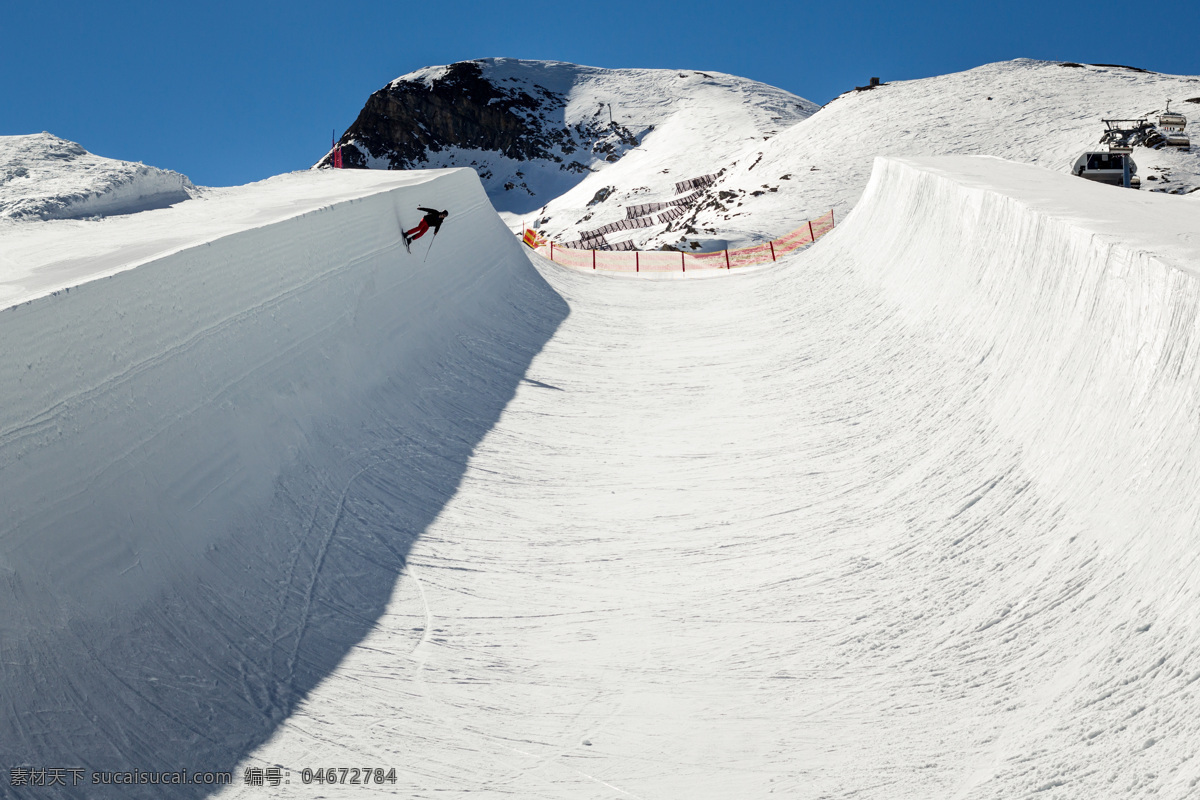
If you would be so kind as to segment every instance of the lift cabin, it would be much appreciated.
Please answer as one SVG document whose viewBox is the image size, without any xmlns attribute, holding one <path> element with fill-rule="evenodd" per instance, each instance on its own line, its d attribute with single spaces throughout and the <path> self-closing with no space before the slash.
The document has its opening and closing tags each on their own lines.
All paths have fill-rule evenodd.
<svg viewBox="0 0 1200 800">
<path fill-rule="evenodd" d="M 1082 154 L 1076 161 L 1072 170 L 1073 174 L 1086 179 L 1118 186 L 1133 188 L 1140 188 L 1140 179 L 1136 177 L 1136 165 L 1130 155 L 1125 152 L 1095 151 Z"/>
<path fill-rule="evenodd" d="M 1177 148 L 1190 151 L 1190 137 L 1184 132 L 1188 121 L 1183 114 L 1170 111 L 1170 102 L 1168 101 L 1167 108 L 1158 118 L 1158 129 L 1162 132 L 1164 146 Z"/>
<path fill-rule="evenodd" d="M 1157 128 L 1165 132 L 1181 132 L 1186 128 L 1187 120 L 1184 115 L 1177 112 L 1170 112 L 1169 110 L 1159 115 Z"/>
</svg>

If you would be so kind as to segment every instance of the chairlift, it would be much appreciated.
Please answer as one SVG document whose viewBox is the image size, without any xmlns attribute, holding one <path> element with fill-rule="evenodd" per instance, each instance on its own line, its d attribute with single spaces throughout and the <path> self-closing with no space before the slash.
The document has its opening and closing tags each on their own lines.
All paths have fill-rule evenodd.
<svg viewBox="0 0 1200 800">
<path fill-rule="evenodd" d="M 1170 101 L 1168 101 L 1166 109 L 1158 118 L 1158 127 L 1163 135 L 1163 146 L 1186 150 L 1190 150 L 1190 138 L 1184 131 L 1187 124 L 1187 118 L 1182 114 L 1170 111 Z"/>
<path fill-rule="evenodd" d="M 1183 114 L 1170 111 L 1170 101 L 1168 101 L 1166 109 L 1158 118 L 1158 128 L 1165 133 L 1180 133 L 1186 128 L 1187 120 Z"/>
<path fill-rule="evenodd" d="M 1158 126 L 1160 130 L 1176 132 L 1181 131 L 1186 127 L 1187 121 L 1186 117 L 1182 114 L 1174 112 L 1165 112 L 1159 115 Z"/>
<path fill-rule="evenodd" d="M 1110 131 L 1136 130 L 1144 127 L 1148 122 L 1148 118 L 1141 118 L 1137 119 L 1103 119 L 1106 129 Z"/>
<path fill-rule="evenodd" d="M 1169 147 L 1190 151 L 1190 138 L 1186 133 L 1178 132 L 1173 132 L 1165 135 L 1163 145 Z"/>
<path fill-rule="evenodd" d="M 1102 120 L 1107 129 L 1100 139 L 1100 144 L 1106 144 L 1111 152 L 1131 153 L 1133 147 L 1142 143 L 1154 133 L 1154 127 L 1147 119 L 1106 119 Z"/>
</svg>

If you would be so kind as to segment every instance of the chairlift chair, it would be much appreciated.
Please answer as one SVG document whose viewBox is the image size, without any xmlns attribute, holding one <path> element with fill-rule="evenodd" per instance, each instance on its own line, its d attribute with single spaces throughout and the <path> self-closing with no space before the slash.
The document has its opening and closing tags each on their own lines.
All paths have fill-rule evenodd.
<svg viewBox="0 0 1200 800">
<path fill-rule="evenodd" d="M 1169 147 L 1176 148 L 1181 150 L 1190 151 L 1190 138 L 1186 133 L 1180 132 L 1173 132 L 1165 135 L 1164 146 Z"/>
<path fill-rule="evenodd" d="M 1166 108 L 1158 117 L 1158 127 L 1165 133 L 1179 133 L 1183 132 L 1187 124 L 1187 119 L 1183 114 L 1176 112 L 1171 112 L 1170 107 L 1170 101 L 1168 100 Z"/>
<path fill-rule="evenodd" d="M 1183 131 L 1187 124 L 1187 118 L 1182 114 L 1175 112 L 1165 112 L 1159 115 L 1158 122 L 1159 129 L 1165 131 L 1178 132 Z"/>
<path fill-rule="evenodd" d="M 1170 111 L 1170 101 L 1168 101 L 1166 109 L 1158 118 L 1158 127 L 1164 136 L 1163 146 L 1186 150 L 1190 150 L 1190 138 L 1184 131 L 1187 124 L 1187 118 L 1182 114 Z"/>
</svg>

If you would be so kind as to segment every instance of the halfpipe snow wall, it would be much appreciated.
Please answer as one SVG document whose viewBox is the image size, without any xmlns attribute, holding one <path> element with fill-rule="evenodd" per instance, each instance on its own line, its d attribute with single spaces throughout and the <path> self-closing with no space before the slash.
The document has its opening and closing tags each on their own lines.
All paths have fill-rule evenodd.
<svg viewBox="0 0 1200 800">
<path fill-rule="evenodd" d="M 229 770 L 260 741 L 371 626 L 390 595 L 411 543 L 452 494 L 472 448 L 498 417 L 529 362 L 566 314 L 565 304 L 538 275 L 490 206 L 473 171 L 445 170 L 395 176 L 304 174 L 241 191 L 246 223 L 230 231 L 228 202 L 214 205 L 210 221 L 201 200 L 145 218 L 170 230 L 173 212 L 200 242 L 173 242 L 172 252 L 148 258 L 134 218 L 104 222 L 124 232 L 94 268 L 105 277 L 76 282 L 0 313 L 0 658 L 4 700 L 0 721 L 0 764 L 115 770 Z M 404 251 L 400 222 L 416 223 L 418 205 L 452 209 L 427 263 Z M 139 796 L 137 788 L 89 787 L 88 796 Z M 71 796 L 71 789 L 27 787 L 32 796 Z M 172 796 L 202 796 L 212 787 L 174 788 Z M 26 244 L 39 228 L 10 228 Z"/>
</svg>

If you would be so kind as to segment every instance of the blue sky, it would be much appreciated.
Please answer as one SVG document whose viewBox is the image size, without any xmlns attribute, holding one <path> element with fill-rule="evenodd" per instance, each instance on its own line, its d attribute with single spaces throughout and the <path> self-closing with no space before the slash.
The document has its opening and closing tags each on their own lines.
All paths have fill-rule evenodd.
<svg viewBox="0 0 1200 800">
<path fill-rule="evenodd" d="M 291 2 L 65 2 L 7 4 L 0 18 L 0 135 L 48 131 L 79 143 L 94 153 L 179 170 L 201 185 L 234 185 L 309 166 L 326 152 L 332 128 L 340 134 L 353 121 L 369 94 L 399 75 L 424 66 L 489 56 L 560 60 L 605 67 L 684 68 L 727 72 L 770 83 L 822 104 L 874 75 L 886 81 L 926 77 L 1017 57 L 1124 64 L 1175 74 L 1200 74 L 1194 34 L 1181 29 L 1193 0 L 1164 8 L 1159 19 L 1151 4 L 1129 16 L 1126 4 L 1103 2 L 931 3 L 714 1 L 669 2 L 635 1 L 482 3 L 453 0 L 405 3 L 364 0 L 350 4 Z"/>
</svg>

